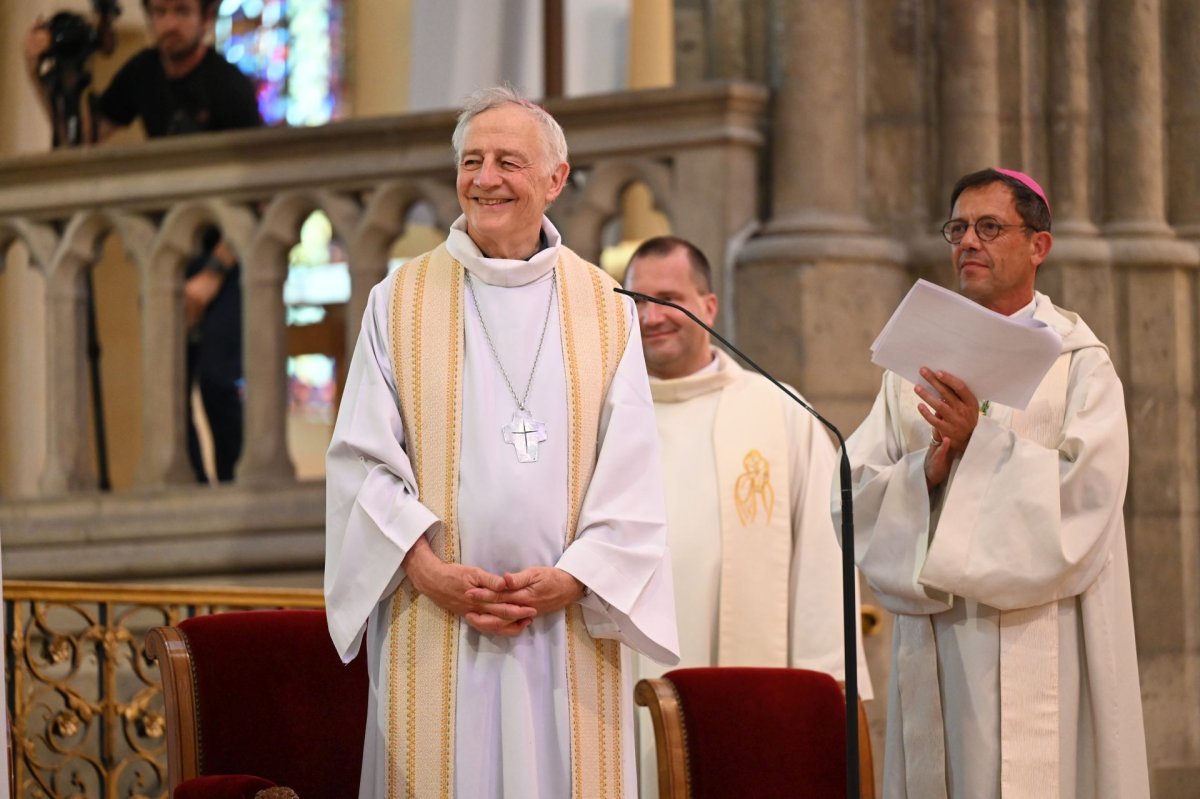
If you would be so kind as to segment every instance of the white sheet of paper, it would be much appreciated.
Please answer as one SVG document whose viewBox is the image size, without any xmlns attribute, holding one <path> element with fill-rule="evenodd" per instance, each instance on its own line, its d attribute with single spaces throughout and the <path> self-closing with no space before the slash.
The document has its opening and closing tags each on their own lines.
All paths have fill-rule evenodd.
<svg viewBox="0 0 1200 799">
<path fill-rule="evenodd" d="M 1040 320 L 1010 318 L 994 312 L 958 294 L 924 280 L 919 280 L 904 298 L 871 347 L 872 362 L 896 373 L 914 383 L 929 386 L 919 373 L 921 367 L 950 373 L 963 380 L 980 401 L 987 400 L 1023 410 L 1061 351 L 1061 336 Z"/>
</svg>

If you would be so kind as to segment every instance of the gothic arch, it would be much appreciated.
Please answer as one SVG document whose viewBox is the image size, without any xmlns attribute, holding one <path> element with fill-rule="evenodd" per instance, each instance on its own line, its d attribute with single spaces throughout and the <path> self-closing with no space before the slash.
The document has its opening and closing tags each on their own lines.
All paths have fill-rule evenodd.
<svg viewBox="0 0 1200 799">
<path fill-rule="evenodd" d="M 399 180 L 382 184 L 368 196 L 353 242 L 354 251 L 368 257 L 383 257 L 391 243 L 405 230 L 407 212 L 416 204 L 423 201 L 427 202 L 433 207 L 437 224 L 447 229 L 460 213 L 456 194 L 452 186 L 432 180 Z"/>
<path fill-rule="evenodd" d="M 32 222 L 25 219 L 12 219 L 0 220 L 0 273 L 4 270 L 5 256 L 9 248 L 16 242 L 21 242 L 26 248 L 29 254 L 29 267 L 43 272 L 52 258 L 58 243 L 58 238 L 52 228 L 47 225 Z"/>
<path fill-rule="evenodd" d="M 222 238 L 240 257 L 248 252 L 256 224 L 255 213 L 245 205 L 229 203 L 221 200 L 208 200 L 183 203 L 172 207 L 161 223 L 154 243 L 147 279 L 173 282 L 182 272 L 183 264 L 196 253 L 196 234 L 207 225 L 216 225 L 221 231 Z"/>
<path fill-rule="evenodd" d="M 589 172 L 581 190 L 570 199 L 569 207 L 564 209 L 567 219 L 567 228 L 564 234 L 566 242 L 588 260 L 596 262 L 600 254 L 600 239 L 604 224 L 618 213 L 621 196 L 627 186 L 640 181 L 648 186 L 654 198 L 656 206 L 670 218 L 672 214 L 671 171 L 664 163 L 646 158 L 637 158 L 601 162 Z"/>
<path fill-rule="evenodd" d="M 328 190 L 284 192 L 273 198 L 264 211 L 261 222 L 255 234 L 252 246 L 256 256 L 268 254 L 272 257 L 254 261 L 258 279 L 277 281 L 281 284 L 286 279 L 287 265 L 286 252 L 298 241 L 300 228 L 309 215 L 319 210 L 329 218 L 335 237 L 348 244 L 351 240 L 361 214 L 360 204 L 352 195 Z"/>
<path fill-rule="evenodd" d="M 74 215 L 67 225 L 46 265 L 47 280 L 52 292 L 65 291 L 80 277 L 82 269 L 92 264 L 96 259 L 99 246 L 107 235 L 115 232 L 120 236 L 127 254 L 139 270 L 144 270 L 152 250 L 155 226 L 145 217 L 127 212 L 103 210 L 85 210 Z"/>
</svg>

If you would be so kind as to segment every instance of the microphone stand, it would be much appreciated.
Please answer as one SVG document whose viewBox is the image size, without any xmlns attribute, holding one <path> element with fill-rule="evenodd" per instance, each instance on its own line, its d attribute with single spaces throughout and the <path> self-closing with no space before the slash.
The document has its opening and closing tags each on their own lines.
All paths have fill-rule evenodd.
<svg viewBox="0 0 1200 799">
<path fill-rule="evenodd" d="M 638 300 L 672 308 L 683 313 L 807 411 L 832 432 L 838 442 L 841 455 L 839 477 L 841 509 L 843 637 L 844 652 L 846 723 L 845 771 L 848 799 L 860 799 L 858 728 L 857 626 L 859 622 L 855 598 L 856 578 L 854 567 L 853 505 L 851 483 L 851 469 L 844 438 L 838 428 L 823 417 L 813 408 L 689 310 L 672 302 L 616 287 L 612 291 Z"/>
</svg>

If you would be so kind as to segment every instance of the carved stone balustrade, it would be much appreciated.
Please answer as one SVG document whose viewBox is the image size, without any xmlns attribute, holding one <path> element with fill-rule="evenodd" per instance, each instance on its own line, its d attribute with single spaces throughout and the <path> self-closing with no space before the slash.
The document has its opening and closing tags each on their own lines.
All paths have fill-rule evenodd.
<svg viewBox="0 0 1200 799">
<path fill-rule="evenodd" d="M 345 316 L 347 355 L 354 344 L 370 288 L 386 275 L 390 247 L 405 231 L 406 212 L 417 202 L 429 204 L 442 230 L 459 214 L 450 142 L 453 112 L 348 121 L 319 128 L 244 131 L 50 153 L 0 161 L 0 263 L 18 240 L 45 281 L 46 451 L 37 498 L 8 499 L 0 508 L 6 576 L 98 578 L 281 569 L 319 570 L 323 559 L 323 484 L 297 481 L 286 443 L 287 342 L 282 288 L 301 223 L 315 210 L 324 211 L 347 254 L 352 289 Z M 757 218 L 758 177 L 766 120 L 767 90 L 752 84 L 721 83 L 555 101 L 548 107 L 566 129 L 574 173 L 569 186 L 550 213 L 568 245 L 593 261 L 600 255 L 607 225 L 619 215 L 621 194 L 634 181 L 646 184 L 674 230 L 714 255 L 718 282 L 724 278 L 730 241 Z M 216 224 L 242 261 L 245 382 L 245 441 L 234 484 L 213 489 L 196 487 L 187 461 L 184 380 L 185 330 L 181 299 L 184 270 L 201 229 Z M 97 493 L 84 351 L 85 277 L 103 240 L 116 232 L 139 280 L 142 387 L 141 448 L 133 491 L 104 495 Z"/>
</svg>

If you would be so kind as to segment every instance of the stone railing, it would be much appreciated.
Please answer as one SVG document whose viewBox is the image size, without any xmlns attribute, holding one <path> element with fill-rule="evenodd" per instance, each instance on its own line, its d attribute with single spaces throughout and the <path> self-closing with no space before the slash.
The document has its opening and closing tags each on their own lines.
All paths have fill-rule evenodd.
<svg viewBox="0 0 1200 799">
<path fill-rule="evenodd" d="M 158 667 L 146 658 L 143 640 L 150 628 L 174 624 L 191 616 L 236 609 L 324 606 L 320 590 L 199 588 L 6 581 L 4 587 L 6 642 L 16 797 L 38 799 L 87 797 L 91 799 L 167 799 L 165 715 Z"/>
<path fill-rule="evenodd" d="M 325 212 L 347 256 L 352 289 L 344 317 L 347 354 L 353 346 L 370 288 L 386 275 L 390 245 L 405 232 L 406 214 L 418 201 L 428 205 L 442 230 L 459 214 L 449 142 L 454 114 L 440 112 L 357 121 L 310 129 L 275 129 L 178 138 L 128 146 L 109 146 L 0 161 L 0 263 L 18 241 L 44 279 L 47 419 L 45 460 L 36 497 L 8 500 L 0 510 L 6 575 L 126 579 L 135 575 L 320 568 L 323 487 L 297 481 L 286 443 L 287 337 L 282 289 L 301 223 L 316 209 Z M 646 185 L 674 230 L 714 254 L 720 280 L 729 243 L 755 221 L 767 92 L 756 85 L 725 83 L 556 101 L 549 107 L 567 131 L 574 177 L 550 213 L 570 247 L 596 261 L 609 223 L 618 215 L 623 191 L 635 181 Z M 184 384 L 185 329 L 181 302 L 183 271 L 200 230 L 215 223 L 241 259 L 244 314 L 245 442 L 232 487 L 196 489 L 187 459 Z M 141 445 L 132 492 L 97 494 L 84 349 L 84 277 L 103 241 L 116 232 L 138 276 L 142 382 Z M 197 535 L 210 545 L 194 547 Z"/>
</svg>

